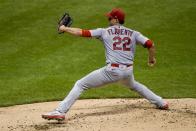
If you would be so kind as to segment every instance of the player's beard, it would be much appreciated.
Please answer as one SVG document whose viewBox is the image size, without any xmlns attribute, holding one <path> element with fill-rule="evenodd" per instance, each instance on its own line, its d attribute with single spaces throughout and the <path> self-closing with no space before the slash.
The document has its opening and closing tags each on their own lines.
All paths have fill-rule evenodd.
<svg viewBox="0 0 196 131">
<path fill-rule="evenodd" d="M 115 25 L 110 22 L 109 23 L 109 26 L 112 26 Z"/>
</svg>

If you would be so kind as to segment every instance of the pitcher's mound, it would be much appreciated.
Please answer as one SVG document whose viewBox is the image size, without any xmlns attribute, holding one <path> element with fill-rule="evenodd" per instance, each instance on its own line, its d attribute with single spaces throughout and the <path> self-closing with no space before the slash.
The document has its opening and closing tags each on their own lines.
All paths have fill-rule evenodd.
<svg viewBox="0 0 196 131">
<path fill-rule="evenodd" d="M 31 104 L 0 108 L 0 131 L 40 131 L 44 130 L 53 131 L 196 131 L 196 99 L 174 99 L 168 100 L 170 106 L 170 110 L 157 110 L 154 106 L 143 99 L 96 99 L 88 100 L 78 100 L 75 104 L 67 114 L 67 120 L 62 122 L 52 121 L 47 121 L 41 118 L 41 114 L 46 112 L 51 111 L 57 106 L 59 102 L 51 102 Z"/>
</svg>

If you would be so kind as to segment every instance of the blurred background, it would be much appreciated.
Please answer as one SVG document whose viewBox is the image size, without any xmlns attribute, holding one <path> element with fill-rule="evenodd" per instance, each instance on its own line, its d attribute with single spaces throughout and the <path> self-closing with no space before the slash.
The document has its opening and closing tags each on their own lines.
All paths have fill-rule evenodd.
<svg viewBox="0 0 196 131">
<path fill-rule="evenodd" d="M 145 84 L 156 93 L 166 98 L 173 98 L 196 97 L 196 14 L 196 0 L 137 0 L 133 1 L 127 0 L 69 0 L 0 0 L 0 106 L 6 106 L 18 104 L 56 100 L 60 100 L 64 98 L 70 90 L 76 81 L 92 71 L 105 66 L 105 60 L 104 49 L 102 43 L 96 39 L 75 37 L 67 34 L 57 35 L 57 23 L 64 13 L 68 12 L 74 20 L 73 27 L 79 27 L 85 29 L 93 29 L 108 26 L 108 22 L 104 14 L 115 7 L 121 7 L 126 13 L 125 26 L 138 31 L 152 39 L 156 46 L 157 65 L 151 69 L 147 65 L 147 50 L 138 45 L 135 58 L 134 71 L 135 79 Z M 99 89 L 93 89 L 84 93 L 80 98 L 99 98 L 140 97 L 140 96 L 118 84 L 112 84 Z"/>
</svg>

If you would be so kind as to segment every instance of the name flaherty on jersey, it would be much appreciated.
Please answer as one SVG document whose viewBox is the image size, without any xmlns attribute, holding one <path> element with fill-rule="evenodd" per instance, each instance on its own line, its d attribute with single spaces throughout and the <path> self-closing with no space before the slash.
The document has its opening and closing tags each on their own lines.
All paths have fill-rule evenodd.
<svg viewBox="0 0 196 131">
<path fill-rule="evenodd" d="M 131 38 L 132 33 L 134 32 L 126 29 L 112 28 L 110 29 L 107 30 L 109 35 L 123 35 L 130 36 Z"/>
</svg>

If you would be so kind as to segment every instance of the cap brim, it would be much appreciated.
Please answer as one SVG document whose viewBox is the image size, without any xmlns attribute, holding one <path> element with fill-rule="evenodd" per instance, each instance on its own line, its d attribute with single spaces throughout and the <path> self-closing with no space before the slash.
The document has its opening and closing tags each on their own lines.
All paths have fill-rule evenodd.
<svg viewBox="0 0 196 131">
<path fill-rule="evenodd" d="M 106 17 L 111 18 L 112 17 L 110 13 L 111 12 L 109 12 L 105 14 Z"/>
</svg>

